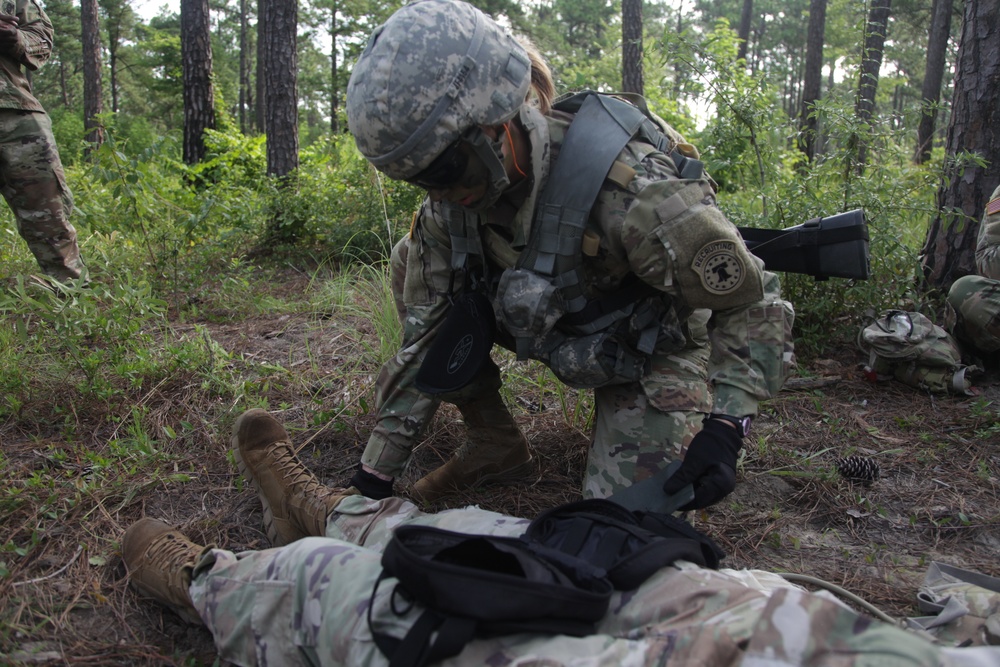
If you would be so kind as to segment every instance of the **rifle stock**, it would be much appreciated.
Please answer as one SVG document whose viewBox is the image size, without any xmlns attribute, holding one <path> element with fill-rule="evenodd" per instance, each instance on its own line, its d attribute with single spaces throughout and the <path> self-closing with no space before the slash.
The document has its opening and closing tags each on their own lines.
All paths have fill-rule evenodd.
<svg viewBox="0 0 1000 667">
<path fill-rule="evenodd" d="M 861 208 L 827 217 L 812 219 L 799 225 L 780 230 L 773 230 L 743 227 L 737 228 L 750 252 L 763 260 L 767 270 L 811 275 L 818 280 L 825 280 L 831 277 L 866 280 L 870 274 L 869 236 L 864 213 Z"/>
</svg>

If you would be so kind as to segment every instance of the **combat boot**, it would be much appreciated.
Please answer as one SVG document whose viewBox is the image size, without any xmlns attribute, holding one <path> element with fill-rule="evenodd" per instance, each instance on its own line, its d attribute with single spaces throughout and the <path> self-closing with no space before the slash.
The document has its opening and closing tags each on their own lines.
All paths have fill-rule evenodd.
<svg viewBox="0 0 1000 667">
<path fill-rule="evenodd" d="M 424 502 L 431 502 L 447 494 L 478 487 L 487 483 L 501 483 L 518 481 L 529 477 L 536 469 L 527 441 L 497 392 L 474 401 L 457 405 L 468 429 L 468 439 L 445 464 L 418 480 L 411 489 L 411 495 Z"/>
<path fill-rule="evenodd" d="M 128 572 L 131 585 L 140 592 L 167 606 L 188 622 L 198 624 L 203 623 L 192 603 L 189 592 L 193 570 L 202 555 L 212 549 L 192 543 L 186 536 L 160 520 L 144 517 L 129 527 L 123 535 L 121 544 L 122 556 Z"/>
<path fill-rule="evenodd" d="M 243 476 L 251 482 L 257 492 L 263 507 L 265 532 L 273 546 L 282 546 L 307 536 L 325 536 L 327 516 L 344 497 L 360 493 L 354 488 L 333 488 L 322 485 L 297 457 L 284 427 L 263 409 L 252 409 L 243 413 L 235 422 L 231 442 L 235 459 Z"/>
</svg>

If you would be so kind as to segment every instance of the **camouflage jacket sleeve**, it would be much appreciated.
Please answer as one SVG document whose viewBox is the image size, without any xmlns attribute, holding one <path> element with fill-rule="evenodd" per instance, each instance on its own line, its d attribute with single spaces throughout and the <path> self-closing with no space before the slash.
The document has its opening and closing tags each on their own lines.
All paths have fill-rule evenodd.
<svg viewBox="0 0 1000 667">
<path fill-rule="evenodd" d="M 37 70 L 50 58 L 53 46 L 53 27 L 51 21 L 39 4 L 33 0 L 17 0 L 16 9 L 16 14 L 19 20 L 18 28 L 20 37 L 14 53 L 9 54 L 30 70 Z M 5 0 L 4 7 L 9 0 Z"/>
<path fill-rule="evenodd" d="M 976 253 L 977 269 L 982 276 L 996 280 L 1000 280 L 1000 186 L 992 194 L 982 221 L 979 233 Z"/>
<path fill-rule="evenodd" d="M 763 263 L 748 252 L 738 231 L 717 208 L 712 183 L 707 176 L 698 180 L 677 178 L 671 159 L 654 151 L 645 155 L 637 154 L 636 176 L 626 189 L 635 193 L 628 203 L 621 228 L 621 244 L 632 271 L 645 282 L 674 296 L 681 313 L 705 307 L 713 312 L 709 327 L 712 345 L 709 369 L 714 395 L 714 411 L 735 415 L 755 414 L 758 402 L 770 397 L 780 389 L 791 360 L 791 328 L 793 315 L 791 305 L 781 299 L 778 277 L 763 270 Z"/>
<path fill-rule="evenodd" d="M 403 299 L 406 311 L 403 323 L 403 343 L 400 350 L 384 364 L 377 381 L 376 392 L 377 421 L 362 459 L 363 463 L 387 475 L 397 477 L 403 472 L 411 451 L 426 424 L 432 417 L 439 403 L 437 399 L 418 390 L 413 384 L 419 368 L 449 307 L 447 297 L 450 279 L 450 241 L 443 222 L 434 213 L 429 200 L 425 202 L 414 223 L 408 243 Z"/>
</svg>

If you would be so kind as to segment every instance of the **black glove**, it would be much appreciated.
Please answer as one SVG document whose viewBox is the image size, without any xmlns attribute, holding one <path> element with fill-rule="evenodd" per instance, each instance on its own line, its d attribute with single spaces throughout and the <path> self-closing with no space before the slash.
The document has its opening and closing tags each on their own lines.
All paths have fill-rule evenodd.
<svg viewBox="0 0 1000 667">
<path fill-rule="evenodd" d="M 392 480 L 384 480 L 373 474 L 364 470 L 359 463 L 356 471 L 350 481 L 350 485 L 358 489 L 365 497 L 377 500 L 383 499 L 393 495 L 393 484 Z"/>
<path fill-rule="evenodd" d="M 664 484 L 663 489 L 666 494 L 672 495 L 688 484 L 692 484 L 694 489 L 694 499 L 679 510 L 685 511 L 707 507 L 717 502 L 733 491 L 736 485 L 736 467 L 739 450 L 743 440 L 734 428 L 716 420 L 709 419 L 705 422 L 701 431 L 694 436 L 680 467 Z"/>
</svg>

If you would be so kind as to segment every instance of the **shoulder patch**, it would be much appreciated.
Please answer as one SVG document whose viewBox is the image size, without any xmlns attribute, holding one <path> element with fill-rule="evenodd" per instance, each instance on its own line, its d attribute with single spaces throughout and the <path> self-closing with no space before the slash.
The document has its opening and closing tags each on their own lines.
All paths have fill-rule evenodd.
<svg viewBox="0 0 1000 667">
<path fill-rule="evenodd" d="M 1000 212 L 1000 197 L 997 197 L 991 200 L 990 200 L 986 207 L 986 215 L 992 215 L 996 213 Z"/>
<path fill-rule="evenodd" d="M 728 293 L 740 287 L 746 278 L 747 268 L 733 241 L 721 240 L 705 244 L 694 256 L 692 263 L 692 268 L 698 275 L 704 288 L 712 294 L 720 295 Z"/>
</svg>

